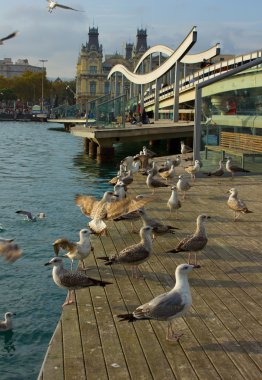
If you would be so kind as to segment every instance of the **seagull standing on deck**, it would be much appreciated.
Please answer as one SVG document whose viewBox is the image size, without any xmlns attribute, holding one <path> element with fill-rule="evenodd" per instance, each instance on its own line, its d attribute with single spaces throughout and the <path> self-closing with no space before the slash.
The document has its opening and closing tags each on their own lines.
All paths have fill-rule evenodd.
<svg viewBox="0 0 262 380">
<path fill-rule="evenodd" d="M 195 176 L 200 170 L 200 162 L 197 160 L 195 160 L 195 164 L 188 167 L 185 167 L 185 171 L 189 174 L 191 175 L 191 179 L 194 180 L 195 180 Z"/>
<path fill-rule="evenodd" d="M 93 286 L 100 286 L 104 287 L 112 283 L 95 279 L 87 276 L 81 272 L 77 271 L 70 271 L 64 268 L 64 264 L 62 258 L 58 257 L 55 257 L 45 264 L 47 266 L 53 266 L 52 275 L 53 279 L 55 283 L 58 287 L 68 289 L 68 294 L 65 302 L 62 306 L 74 303 L 72 294 L 74 290 L 80 289 Z"/>
<path fill-rule="evenodd" d="M 146 183 L 148 187 L 153 189 L 153 193 L 155 192 L 155 188 L 166 187 L 168 187 L 168 184 L 164 183 L 157 179 L 153 178 L 153 171 L 151 168 L 148 172 L 148 177 L 147 175 Z"/>
<path fill-rule="evenodd" d="M 201 251 L 206 245 L 208 241 L 207 235 L 205 227 L 205 221 L 211 217 L 203 214 L 197 217 L 197 226 L 195 231 L 193 235 L 190 235 L 182 240 L 177 246 L 175 249 L 167 251 L 170 252 L 174 253 L 183 252 L 189 252 L 188 259 L 188 263 L 190 263 L 191 253 L 192 252 L 196 253 L 195 254 L 195 265 L 197 265 L 197 261 L 196 252 Z"/>
<path fill-rule="evenodd" d="M 172 186 L 171 189 L 172 192 L 170 198 L 168 199 L 167 206 L 169 209 L 171 214 L 172 210 L 175 210 L 176 212 L 176 217 L 178 217 L 178 209 L 181 208 L 181 203 L 179 199 L 178 198 L 177 190 L 176 186 Z"/>
<path fill-rule="evenodd" d="M 181 153 L 183 157 L 185 154 L 193 152 L 193 149 L 190 147 L 186 145 L 185 145 L 184 141 L 182 141 L 180 142 L 181 146 Z"/>
<path fill-rule="evenodd" d="M 238 172 L 243 172 L 248 173 L 249 171 L 237 166 L 232 164 L 232 158 L 230 157 L 227 158 L 226 166 L 226 170 L 230 173 L 231 173 L 232 179 L 233 179 L 234 174 Z"/>
<path fill-rule="evenodd" d="M 56 2 L 57 1 L 47 0 L 48 2 L 48 9 L 49 13 L 52 13 L 53 9 L 57 7 L 64 9 L 76 11 L 80 11 L 78 10 L 73 8 Z"/>
<path fill-rule="evenodd" d="M 186 193 L 189 189 L 190 191 L 191 186 L 188 182 L 183 176 L 184 175 L 181 175 L 178 177 L 179 179 L 176 185 L 176 186 L 179 191 L 183 192 L 183 199 L 187 198 L 186 197 Z"/>
<path fill-rule="evenodd" d="M 116 315 L 122 321 L 134 322 L 140 320 L 151 320 L 168 321 L 168 326 L 166 339 L 172 341 L 178 341 L 183 334 L 174 332 L 172 325 L 172 321 L 176 318 L 185 316 L 192 304 L 192 299 L 187 274 L 192 271 L 192 269 L 197 267 L 197 266 L 186 264 L 182 264 L 177 267 L 175 272 L 176 282 L 173 289 L 156 297 L 147 303 L 144 304 L 135 309 L 132 313 Z"/>
<path fill-rule="evenodd" d="M 224 172 L 224 165 L 222 160 L 220 160 L 219 163 L 219 168 L 216 170 L 215 171 L 206 173 L 208 177 L 209 176 L 214 176 L 218 177 L 223 176 Z"/>
<path fill-rule="evenodd" d="M 94 249 L 91 244 L 90 239 L 90 234 L 92 234 L 92 232 L 88 229 L 81 229 L 79 233 L 80 239 L 78 242 L 72 242 L 64 238 L 56 240 L 53 244 L 55 255 L 58 256 L 60 248 L 70 251 L 63 256 L 70 258 L 71 262 L 71 270 L 73 269 L 73 265 L 74 259 L 77 259 L 81 261 L 83 269 L 85 269 L 84 263 L 84 259 L 88 257 L 90 253 L 94 251 Z"/>
<path fill-rule="evenodd" d="M 154 240 L 155 236 L 155 235 L 159 235 L 167 233 L 175 233 L 175 230 L 179 229 L 179 228 L 169 225 L 165 224 L 160 221 L 149 216 L 144 209 L 140 209 L 139 212 L 140 215 L 143 222 L 144 227 L 148 226 L 152 227 L 153 237 Z"/>
<path fill-rule="evenodd" d="M 117 255 L 109 257 L 107 256 L 102 257 L 98 257 L 98 259 L 104 260 L 106 265 L 122 264 L 123 265 L 132 265 L 132 276 L 135 278 L 139 278 L 138 265 L 146 261 L 150 258 L 152 251 L 152 240 L 151 235 L 152 227 L 147 226 L 140 229 L 140 236 L 141 240 L 138 244 L 134 244 L 124 249 Z"/>
<path fill-rule="evenodd" d="M 228 201 L 227 200 L 228 207 L 234 211 L 234 221 L 236 221 L 238 219 L 241 214 L 251 213 L 253 212 L 249 210 L 244 202 L 245 201 L 243 201 L 237 197 L 238 193 L 237 189 L 233 188 L 228 191 L 230 194 Z"/>
</svg>

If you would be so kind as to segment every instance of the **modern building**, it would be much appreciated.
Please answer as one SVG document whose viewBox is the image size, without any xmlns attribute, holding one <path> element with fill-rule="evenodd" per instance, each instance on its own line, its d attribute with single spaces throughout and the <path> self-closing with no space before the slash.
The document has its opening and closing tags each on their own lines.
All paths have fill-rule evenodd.
<svg viewBox="0 0 262 380">
<path fill-rule="evenodd" d="M 33 72 L 42 72 L 42 67 L 34 66 L 29 64 L 28 59 L 19 59 L 14 63 L 11 58 L 5 58 L 2 60 L 0 60 L 0 75 L 6 78 L 11 78 L 15 76 L 21 76 L 24 72 L 28 71 Z"/>
<path fill-rule="evenodd" d="M 88 42 L 82 45 L 77 63 L 76 76 L 76 100 L 79 105 L 81 110 L 85 110 L 86 101 L 88 102 L 99 97 L 109 94 L 111 89 L 115 96 L 121 95 L 122 77 L 120 76 L 112 83 L 107 78 L 111 68 L 117 64 L 124 64 L 129 70 L 133 70 L 139 59 L 147 49 L 147 33 L 146 29 L 137 29 L 136 44 L 130 43 L 126 43 L 125 50 L 125 57 L 117 52 L 113 54 L 106 55 L 103 58 L 103 48 L 101 44 L 99 44 L 99 35 L 98 28 L 93 27 L 89 29 L 88 37 Z"/>
</svg>

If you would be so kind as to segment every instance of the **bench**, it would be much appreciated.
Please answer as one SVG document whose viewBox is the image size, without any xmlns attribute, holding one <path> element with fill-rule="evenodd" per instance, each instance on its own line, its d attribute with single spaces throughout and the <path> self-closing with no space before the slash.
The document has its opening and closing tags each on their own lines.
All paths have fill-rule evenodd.
<svg viewBox="0 0 262 380">
<path fill-rule="evenodd" d="M 217 151 L 222 151 L 222 161 L 225 157 L 225 153 L 229 153 L 230 155 L 241 156 L 241 164 L 244 169 L 244 156 L 262 156 L 262 136 L 246 134 L 245 133 L 221 132 L 220 137 L 220 145 L 216 146 L 210 145 L 205 145 L 205 156 L 207 160 L 208 150 Z"/>
</svg>

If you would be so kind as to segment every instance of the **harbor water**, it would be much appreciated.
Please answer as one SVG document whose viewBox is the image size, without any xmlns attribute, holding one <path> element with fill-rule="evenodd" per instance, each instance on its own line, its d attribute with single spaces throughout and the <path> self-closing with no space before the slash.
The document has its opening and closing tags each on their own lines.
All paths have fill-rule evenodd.
<svg viewBox="0 0 262 380">
<path fill-rule="evenodd" d="M 141 150 L 143 142 L 125 150 L 123 146 L 118 146 L 114 163 L 100 165 L 83 153 L 83 143 L 81 138 L 76 138 L 67 133 L 52 129 L 48 123 L 38 123 L 0 122 L 0 238 L 13 238 L 23 249 L 22 258 L 11 264 L 0 258 L 0 288 L 1 292 L 0 319 L 8 310 L 17 314 L 13 319 L 14 327 L 12 332 L 0 333 L 0 380 L 36 380 L 46 352 L 48 344 L 61 314 L 61 308 L 67 292 L 57 287 L 53 282 L 50 268 L 43 265 L 53 256 L 52 242 L 61 236 L 77 242 L 79 230 L 86 227 L 87 219 L 75 205 L 74 198 L 77 193 L 92 195 L 99 197 L 112 187 L 106 181 L 116 174 L 117 163 L 128 154 L 134 154 Z M 31 211 L 34 215 L 43 211 L 46 215 L 45 219 L 32 222 L 26 220 L 15 212 L 20 209 Z M 70 267 L 69 260 L 66 266 Z"/>
</svg>

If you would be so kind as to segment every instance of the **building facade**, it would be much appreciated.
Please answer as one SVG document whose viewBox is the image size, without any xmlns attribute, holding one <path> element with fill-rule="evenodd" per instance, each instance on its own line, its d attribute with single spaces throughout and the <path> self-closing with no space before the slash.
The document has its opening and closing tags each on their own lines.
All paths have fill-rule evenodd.
<svg viewBox="0 0 262 380">
<path fill-rule="evenodd" d="M 132 43 L 126 43 L 125 50 L 125 56 L 118 53 L 107 55 L 103 58 L 103 48 L 101 44 L 99 44 L 99 35 L 98 28 L 93 27 L 89 29 L 88 38 L 88 42 L 82 45 L 77 63 L 76 74 L 76 100 L 79 105 L 81 110 L 85 110 L 86 103 L 92 100 L 110 93 L 110 91 L 116 96 L 120 95 L 122 92 L 123 81 L 121 76 L 115 78 L 114 83 L 107 79 L 108 74 L 113 66 L 117 64 L 124 64 L 129 70 L 133 70 L 140 57 L 147 49 L 147 31 L 144 29 L 137 29 L 137 40 L 135 45 Z M 124 90 L 129 90 L 126 86 Z"/>
<path fill-rule="evenodd" d="M 2 60 L 0 60 L 0 75 L 6 78 L 11 78 L 15 76 L 21 76 L 24 72 L 28 71 L 33 72 L 42 72 L 42 67 L 34 66 L 29 64 L 28 59 L 19 59 L 14 63 L 11 58 L 5 58 Z"/>
</svg>

